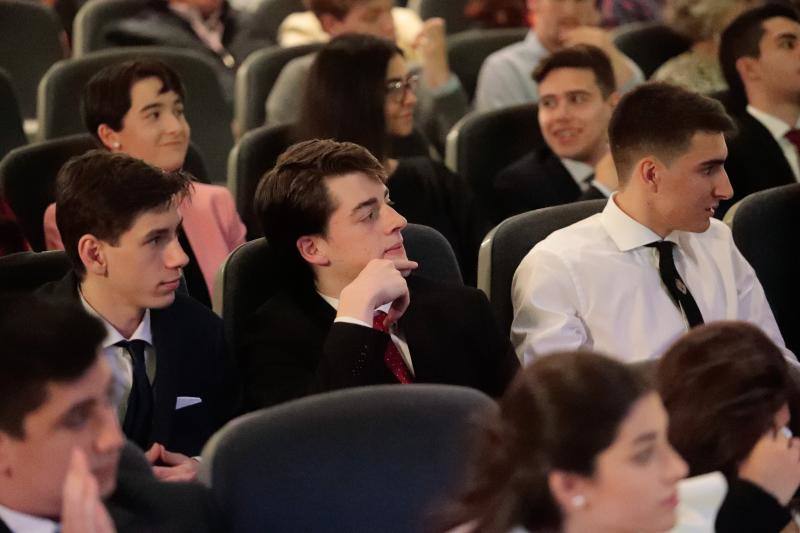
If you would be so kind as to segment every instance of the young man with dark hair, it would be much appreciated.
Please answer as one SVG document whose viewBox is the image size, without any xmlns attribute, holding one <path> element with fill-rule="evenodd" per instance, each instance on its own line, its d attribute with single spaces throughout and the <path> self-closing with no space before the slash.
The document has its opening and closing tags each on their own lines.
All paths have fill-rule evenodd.
<svg viewBox="0 0 800 533">
<path fill-rule="evenodd" d="M 597 0 L 527 0 L 532 22 L 530 30 L 524 40 L 501 49 L 487 57 L 482 66 L 479 74 L 474 104 L 477 110 L 486 110 L 539 101 L 537 84 L 530 74 L 544 58 L 561 49 L 579 44 L 591 44 L 603 50 L 611 61 L 616 81 L 615 85 L 624 93 L 644 80 L 641 70 L 615 47 L 610 33 L 598 27 L 600 16 Z"/>
<path fill-rule="evenodd" d="M 126 435 L 144 449 L 153 463 L 157 460 L 175 468 L 155 469 L 167 479 L 190 478 L 196 473 L 196 462 L 180 454 L 196 455 L 210 435 L 236 413 L 238 397 L 237 375 L 225 351 L 221 320 L 209 310 L 179 291 L 182 270 L 188 260 L 177 239 L 181 216 L 177 207 L 192 185 L 187 175 L 162 171 L 125 155 L 96 150 L 72 159 L 60 170 L 56 186 L 57 223 L 74 270 L 60 281 L 41 288 L 42 293 L 80 301 L 87 310 L 101 318 L 108 332 L 101 349 L 117 368 L 126 393 L 119 412 Z"/>
<path fill-rule="evenodd" d="M 444 21 L 439 18 L 433 18 L 424 22 L 416 41 L 419 64 L 412 65 L 411 72 L 421 75 L 417 93 L 418 103 L 415 112 L 416 123 L 429 140 L 440 148 L 444 147 L 446 135 L 454 124 L 468 111 L 469 103 L 458 78 L 451 72 L 448 64 Z M 332 38 L 346 33 L 364 33 L 395 41 L 395 28 L 391 13 L 395 2 L 391 0 L 311 0 L 309 4 L 323 28 Z M 291 61 L 283 68 L 266 102 L 267 124 L 293 123 L 299 118 L 304 86 L 315 55 L 310 54 Z"/>
<path fill-rule="evenodd" d="M 502 170 L 494 180 L 495 204 L 500 219 L 534 209 L 581 200 L 607 198 L 616 187 L 616 177 L 611 164 L 606 129 L 618 97 L 611 62 L 603 51 L 591 45 L 577 45 L 556 52 L 542 61 L 532 75 L 539 87 L 538 125 L 545 143 Z"/>
<path fill-rule="evenodd" d="M 144 458 L 131 445 L 123 449 L 124 439 L 117 420 L 116 405 L 120 391 L 107 358 L 101 355 L 101 345 L 107 333 L 101 321 L 87 313 L 78 303 L 60 299 L 43 299 L 27 295 L 0 298 L 0 336 L 4 340 L 0 356 L 0 478 L 0 532 L 99 533 L 134 531 L 209 531 L 215 528 L 219 519 L 206 488 L 195 484 L 159 483 L 148 470 Z"/>
<path fill-rule="evenodd" d="M 512 287 L 514 314 L 511 335 L 518 354 L 526 361 L 553 351 L 591 348 L 631 361 L 658 357 L 683 331 L 707 321 L 739 319 L 757 324 L 789 355 L 755 272 L 737 250 L 728 227 L 712 217 L 719 202 L 732 196 L 732 190 L 723 166 L 727 155 L 724 135 L 735 127 L 719 102 L 668 84 L 645 84 L 622 98 L 612 116 L 609 128 L 611 150 L 621 189 L 610 198 L 603 212 L 549 235 L 524 258 L 515 274 Z"/>
<path fill-rule="evenodd" d="M 723 32 L 719 48 L 720 62 L 731 93 L 730 100 L 740 132 L 729 140 L 730 157 L 725 165 L 736 195 L 722 205 L 718 215 L 724 214 L 728 207 L 748 194 L 769 188 L 797 182 L 800 177 L 800 159 L 797 154 L 800 142 L 800 19 L 793 9 L 780 5 L 769 4 L 740 14 Z"/>
<path fill-rule="evenodd" d="M 401 233 L 407 222 L 390 206 L 384 167 L 362 146 L 325 140 L 311 140 L 291 147 L 259 184 L 255 199 L 266 237 L 286 271 L 279 291 L 259 308 L 250 321 L 241 346 L 246 401 L 249 408 L 267 406 L 315 392 L 361 385 L 417 382 L 454 384 L 474 387 L 494 396 L 500 395 L 519 365 L 507 339 L 498 329 L 485 296 L 475 289 L 435 282 L 412 274 L 418 263 L 407 259 Z"/>
</svg>

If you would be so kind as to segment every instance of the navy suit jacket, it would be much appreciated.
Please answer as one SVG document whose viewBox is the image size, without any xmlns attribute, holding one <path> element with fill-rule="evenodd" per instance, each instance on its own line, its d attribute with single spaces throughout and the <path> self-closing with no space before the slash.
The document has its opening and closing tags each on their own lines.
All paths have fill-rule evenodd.
<svg viewBox="0 0 800 533">
<path fill-rule="evenodd" d="M 247 410 L 268 406 L 316 392 L 364 385 L 398 383 L 382 359 L 390 336 L 375 329 L 347 323 L 334 323 L 335 310 L 310 287 L 294 290 L 284 289 L 264 303 L 249 320 L 239 352 L 242 356 L 242 372 L 245 383 L 245 402 Z M 500 332 L 485 295 L 476 289 L 436 282 L 413 275 L 407 278 L 411 304 L 398 322 L 409 346 L 416 382 L 453 384 L 476 388 L 492 396 L 500 396 L 520 365 L 506 334 Z"/>
<path fill-rule="evenodd" d="M 739 129 L 738 133 L 728 140 L 729 155 L 725 167 L 732 185 L 734 194 L 730 200 L 721 203 L 715 215 L 721 218 L 730 206 L 747 195 L 766 189 L 796 182 L 793 172 L 780 147 L 767 129 L 751 115 L 744 110 L 734 116 Z"/>
<path fill-rule="evenodd" d="M 156 356 L 156 376 L 154 384 L 154 412 L 150 443 L 161 442 L 169 450 L 193 456 L 198 455 L 208 438 L 238 412 L 240 396 L 238 374 L 226 351 L 221 319 L 190 297 L 177 292 L 174 303 L 164 309 L 151 309 L 151 328 Z M 61 280 L 44 285 L 36 292 L 45 296 L 78 299 L 77 278 L 72 271 Z M 203 402 L 176 410 L 176 400 L 179 396 L 201 398 Z"/>
</svg>

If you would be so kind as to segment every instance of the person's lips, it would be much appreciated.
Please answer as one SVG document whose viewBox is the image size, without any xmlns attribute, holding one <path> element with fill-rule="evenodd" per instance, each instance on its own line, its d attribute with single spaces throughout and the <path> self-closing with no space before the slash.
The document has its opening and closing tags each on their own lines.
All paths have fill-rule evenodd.
<svg viewBox="0 0 800 533">
<path fill-rule="evenodd" d="M 403 241 L 401 241 L 389 248 L 384 251 L 384 255 L 398 255 L 406 253 L 404 249 Z"/>
<path fill-rule="evenodd" d="M 677 507 L 679 503 L 679 499 L 677 491 L 674 491 L 671 495 L 661 501 L 661 505 L 668 508 L 673 509 Z"/>
<path fill-rule="evenodd" d="M 180 278 L 176 278 L 176 279 L 168 281 L 162 282 L 159 284 L 160 288 L 170 291 L 173 291 L 177 289 L 180 284 Z"/>
</svg>

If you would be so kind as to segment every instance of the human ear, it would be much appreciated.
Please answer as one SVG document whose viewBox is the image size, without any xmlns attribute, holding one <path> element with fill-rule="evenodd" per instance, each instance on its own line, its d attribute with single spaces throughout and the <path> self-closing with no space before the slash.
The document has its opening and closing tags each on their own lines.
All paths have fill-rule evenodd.
<svg viewBox="0 0 800 533">
<path fill-rule="evenodd" d="M 760 78 L 758 61 L 754 58 L 745 56 L 736 60 L 735 65 L 736 70 L 742 81 L 746 80 L 751 81 L 756 80 Z"/>
<path fill-rule="evenodd" d="M 12 466 L 10 446 L 11 446 L 13 437 L 4 431 L 0 431 L 0 478 L 4 478 L 11 477 L 12 473 Z"/>
<path fill-rule="evenodd" d="M 78 254 L 87 272 L 100 276 L 105 276 L 108 268 L 105 252 L 105 243 L 89 233 L 81 237 L 78 242 Z"/>
<path fill-rule="evenodd" d="M 116 151 L 120 150 L 121 146 L 119 135 L 119 133 L 114 130 L 109 126 L 104 123 L 98 126 L 97 131 L 97 135 L 104 146 L 111 151 Z"/>
<path fill-rule="evenodd" d="M 589 504 L 587 480 L 582 476 L 572 473 L 559 470 L 553 470 L 548 476 L 548 486 L 553 497 L 565 515 L 583 510 Z"/>
<path fill-rule="evenodd" d="M 331 264 L 325 252 L 326 247 L 323 237 L 316 236 L 302 236 L 297 239 L 296 244 L 298 251 L 303 259 L 310 264 L 320 266 L 327 266 Z"/>
</svg>

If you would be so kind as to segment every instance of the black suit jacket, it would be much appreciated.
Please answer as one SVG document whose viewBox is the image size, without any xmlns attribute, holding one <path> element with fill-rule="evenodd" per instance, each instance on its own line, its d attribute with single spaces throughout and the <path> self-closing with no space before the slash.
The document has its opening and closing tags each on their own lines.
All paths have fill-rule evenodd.
<svg viewBox="0 0 800 533">
<path fill-rule="evenodd" d="M 163 309 L 151 309 L 151 329 L 156 356 L 156 376 L 154 384 L 155 407 L 150 442 L 161 442 L 169 450 L 191 455 L 198 455 L 204 444 L 212 434 L 237 413 L 240 397 L 238 374 L 226 351 L 221 319 L 190 297 L 178 293 L 173 304 Z M 75 274 L 71 272 L 61 280 L 45 285 L 36 292 L 44 296 L 79 299 Z M 178 396 L 202 398 L 201 403 L 175 410 Z"/>
<path fill-rule="evenodd" d="M 558 157 L 545 145 L 527 154 L 504 169 L 494 179 L 494 202 L 499 221 L 516 214 L 540 208 L 563 204 L 578 200 L 583 192 Z"/>
<path fill-rule="evenodd" d="M 8 527 L 1 518 L 0 520 L 0 533 L 12 533 Z"/>
<path fill-rule="evenodd" d="M 390 335 L 374 329 L 347 323 L 334 323 L 335 311 L 310 287 L 292 291 L 284 289 L 260 307 L 250 320 L 243 335 L 241 364 L 245 383 L 245 403 L 248 410 L 275 404 L 312 393 L 348 387 L 398 382 L 384 364 L 383 357 Z M 500 396 L 520 365 L 506 336 L 500 332 L 485 296 L 476 289 L 439 283 L 411 275 L 408 280 L 411 298 L 409 307 L 398 322 L 410 349 L 416 382 L 453 384 L 474 387 L 492 396 Z"/>
<path fill-rule="evenodd" d="M 734 115 L 739 129 L 738 134 L 728 140 L 729 155 L 725 165 L 734 193 L 731 199 L 721 203 L 716 213 L 721 218 L 730 206 L 749 194 L 766 189 L 796 182 L 794 175 L 780 147 L 767 129 L 746 111 Z"/>
</svg>

